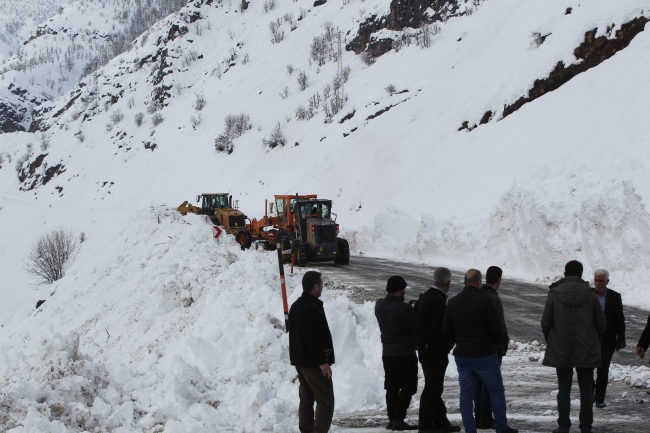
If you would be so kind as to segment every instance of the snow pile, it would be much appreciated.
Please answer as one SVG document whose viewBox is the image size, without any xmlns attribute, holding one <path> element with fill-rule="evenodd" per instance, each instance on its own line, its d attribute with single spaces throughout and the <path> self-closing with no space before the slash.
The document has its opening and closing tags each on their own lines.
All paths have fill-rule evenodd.
<svg viewBox="0 0 650 433">
<path fill-rule="evenodd" d="M 149 211 L 140 212 L 127 230 L 99 257 L 81 253 L 64 278 L 46 289 L 54 294 L 35 312 L 23 310 L 14 322 L 2 330 L 0 372 L 2 378 L 0 420 L 5 428 L 20 432 L 38 428 L 50 432 L 124 428 L 128 431 L 189 431 L 296 431 L 298 398 L 295 369 L 288 362 L 288 339 L 284 327 L 275 253 L 242 251 L 230 236 L 218 242 L 209 237 L 211 228 L 202 217 L 190 215 L 186 218 L 163 206 Z M 356 305 L 343 296 L 330 298 L 325 290 L 324 299 L 338 359 L 333 369 L 338 411 L 355 411 L 381 407 L 384 399 L 379 332 L 372 304 Z M 300 295 L 300 272 L 287 278 L 291 303 Z"/>
<path fill-rule="evenodd" d="M 615 364 L 611 364 L 609 376 L 610 380 L 623 382 L 631 386 L 638 387 L 650 387 L 650 369 L 646 366 L 634 366 Z"/>
<path fill-rule="evenodd" d="M 426 214 L 418 221 L 393 208 L 377 217 L 373 226 L 351 234 L 354 249 L 358 252 L 370 251 L 393 257 L 401 254 L 414 260 L 442 263 L 459 268 L 467 263 L 484 268 L 495 264 L 506 269 L 510 277 L 521 277 L 547 283 L 561 277 L 566 261 L 573 259 L 581 260 L 585 266 L 585 279 L 590 280 L 593 270 L 603 267 L 608 268 L 614 288 L 622 291 L 625 303 L 650 307 L 647 289 L 638 285 L 638 276 L 648 269 L 646 259 L 650 254 L 650 215 L 634 185 L 646 170 L 639 162 L 630 160 L 621 161 L 608 170 L 592 169 L 578 159 L 540 165 L 525 177 L 515 180 L 513 186 L 503 194 L 498 205 L 488 218 L 442 219 Z"/>
</svg>

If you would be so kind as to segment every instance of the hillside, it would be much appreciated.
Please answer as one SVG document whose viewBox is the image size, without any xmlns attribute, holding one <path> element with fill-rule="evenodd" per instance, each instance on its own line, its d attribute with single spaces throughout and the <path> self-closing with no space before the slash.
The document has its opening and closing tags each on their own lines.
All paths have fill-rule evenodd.
<svg viewBox="0 0 650 433">
<path fill-rule="evenodd" d="M 634 283 L 648 257 L 647 170 L 645 93 L 648 89 L 644 56 L 648 46 L 644 1 L 582 3 L 566 1 L 512 3 L 500 0 L 445 9 L 456 15 L 428 24 L 429 44 L 423 43 L 423 27 L 399 31 L 378 29 L 372 40 L 400 39 L 403 43 L 367 64 L 355 51 L 359 36 L 384 16 L 392 16 L 395 4 L 377 0 L 339 5 L 276 4 L 273 10 L 254 3 L 241 13 L 239 4 L 195 1 L 153 27 L 125 52 L 61 97 L 43 105 L 36 119 L 45 136 L 4 134 L 2 143 L 15 160 L 0 170 L 5 195 L 58 208 L 102 209 L 107 212 L 134 209 L 151 201 L 175 204 L 205 190 L 230 190 L 248 215 L 260 216 L 264 199 L 276 193 L 310 192 L 335 199 L 335 210 L 356 251 L 462 266 L 500 264 L 510 275 L 545 280 L 558 276 L 567 257 L 583 260 L 589 269 L 609 267 L 631 303 L 648 305 L 647 290 Z M 511 110 L 537 83 L 583 63 L 589 67 L 549 93 Z M 232 141 L 232 153 L 215 151 L 215 139 L 225 131 L 224 118 L 241 114 L 250 121 Z M 348 80 L 335 92 L 337 72 L 337 28 L 343 37 L 342 65 Z M 13 166 L 27 140 L 34 144 L 17 178 Z M 273 148 L 272 132 L 278 125 L 286 144 Z M 275 43 L 268 24 L 273 22 L 282 38 Z M 302 92 L 297 77 L 303 71 L 308 79 Z M 134 123 L 135 114 L 142 113 L 142 126 Z M 45 152 L 38 149 L 43 138 L 49 144 Z M 314 56 L 310 49 L 320 40 Z M 395 93 L 384 90 L 392 83 Z"/>
<path fill-rule="evenodd" d="M 157 21 L 177 11 L 186 4 L 187 0 L 89 0 L 21 1 L 9 0 L 0 5 L 0 12 L 4 12 L 0 25 L 5 22 L 6 33 L 0 33 L 0 134 L 21 131 L 34 131 L 32 113 L 44 103 L 64 94 L 75 86 L 81 78 L 91 74 L 130 47 L 130 43 Z M 6 50 L 1 49 L 3 40 L 7 46 Z"/>
<path fill-rule="evenodd" d="M 0 426 L 56 432 L 89 430 L 168 431 L 293 431 L 297 398 L 287 355 L 273 254 L 240 250 L 229 237 L 216 244 L 200 217 L 181 218 L 173 208 L 203 192 L 230 192 L 248 217 L 259 217 L 273 194 L 312 193 L 331 199 L 339 223 L 355 254 L 383 256 L 457 268 L 502 266 L 507 276 L 543 282 L 558 278 L 567 259 L 582 260 L 588 272 L 604 266 L 625 304 L 650 308 L 650 288 L 643 279 L 650 254 L 648 115 L 650 34 L 645 29 L 650 12 L 646 1 L 510 0 L 379 0 L 264 2 L 193 0 L 157 21 L 131 41 L 124 39 L 120 55 L 104 58 L 83 74 L 87 59 L 75 61 L 60 92 L 42 94 L 49 71 L 59 71 L 58 62 L 46 62 L 29 72 L 13 69 L 4 73 L 8 91 L 27 115 L 14 132 L 0 134 L 0 347 L 0 373 L 6 386 L 0 390 Z M 328 287 L 325 300 L 337 347 L 350 355 L 336 365 L 337 411 L 377 410 L 383 405 L 378 335 L 371 304 L 358 305 Z M 70 42 L 58 32 L 89 30 L 83 56 L 95 56 L 113 30 L 111 21 L 94 19 L 103 11 L 155 3 L 78 1 L 66 6 L 25 49 L 37 54 L 40 46 L 65 51 Z M 56 226 L 86 234 L 80 252 L 62 280 L 35 290 L 23 268 L 25 254 L 38 235 Z M 289 281 L 291 300 L 299 295 L 298 273 Z M 47 302 L 35 311 L 36 299 Z"/>
</svg>

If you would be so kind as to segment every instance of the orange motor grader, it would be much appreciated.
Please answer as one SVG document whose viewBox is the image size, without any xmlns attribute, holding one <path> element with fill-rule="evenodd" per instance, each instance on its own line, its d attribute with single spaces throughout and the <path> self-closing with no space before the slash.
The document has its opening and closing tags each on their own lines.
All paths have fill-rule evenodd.
<svg viewBox="0 0 650 433">
<path fill-rule="evenodd" d="M 279 244 L 284 252 L 293 254 L 297 266 L 305 266 L 307 262 L 330 261 L 344 265 L 349 264 L 349 246 L 347 240 L 338 237 L 339 226 L 336 222 L 336 214 L 332 213 L 332 200 L 318 199 L 316 195 L 297 195 L 275 195 L 272 203 L 265 202 L 265 216 L 259 220 L 255 219 L 251 220 L 247 227 L 236 234 L 236 239 L 243 249 L 249 248 L 253 243 L 268 250 L 275 250 Z"/>
</svg>

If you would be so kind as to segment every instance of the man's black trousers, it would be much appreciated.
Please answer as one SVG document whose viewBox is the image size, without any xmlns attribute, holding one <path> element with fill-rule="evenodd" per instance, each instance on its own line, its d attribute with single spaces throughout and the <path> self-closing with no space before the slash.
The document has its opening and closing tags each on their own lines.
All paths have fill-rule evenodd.
<svg viewBox="0 0 650 433">
<path fill-rule="evenodd" d="M 602 402 L 605 400 L 606 390 L 608 384 L 608 380 L 610 365 L 614 352 L 615 351 L 605 347 L 601 347 L 601 366 L 596 370 L 595 397 L 596 402 Z"/>
<path fill-rule="evenodd" d="M 390 420 L 404 420 L 413 395 L 417 392 L 418 375 L 418 360 L 416 354 L 412 354 L 396 356 L 382 356 L 385 375 L 384 387 L 386 391 L 386 400 L 388 416 Z"/>
<path fill-rule="evenodd" d="M 446 369 L 449 363 L 447 354 L 440 355 L 420 353 L 420 362 L 422 366 L 425 382 L 423 391 L 421 395 L 418 426 L 422 431 L 434 427 L 439 430 L 449 426 L 450 424 L 446 414 L 447 410 L 442 398 L 444 387 L 444 380 Z"/>
</svg>

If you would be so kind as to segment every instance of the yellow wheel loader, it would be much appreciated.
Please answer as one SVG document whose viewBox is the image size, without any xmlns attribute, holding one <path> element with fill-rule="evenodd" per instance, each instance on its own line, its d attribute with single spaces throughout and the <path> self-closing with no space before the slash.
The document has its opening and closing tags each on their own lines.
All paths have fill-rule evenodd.
<svg viewBox="0 0 650 433">
<path fill-rule="evenodd" d="M 207 215 L 214 225 L 220 226 L 225 229 L 226 233 L 235 235 L 241 230 L 246 228 L 246 215 L 238 210 L 238 201 L 233 202 L 232 197 L 227 193 L 208 193 L 197 195 L 196 201 L 201 204 L 201 208 L 185 201 L 176 209 L 183 215 L 193 213 L 199 215 Z"/>
</svg>

